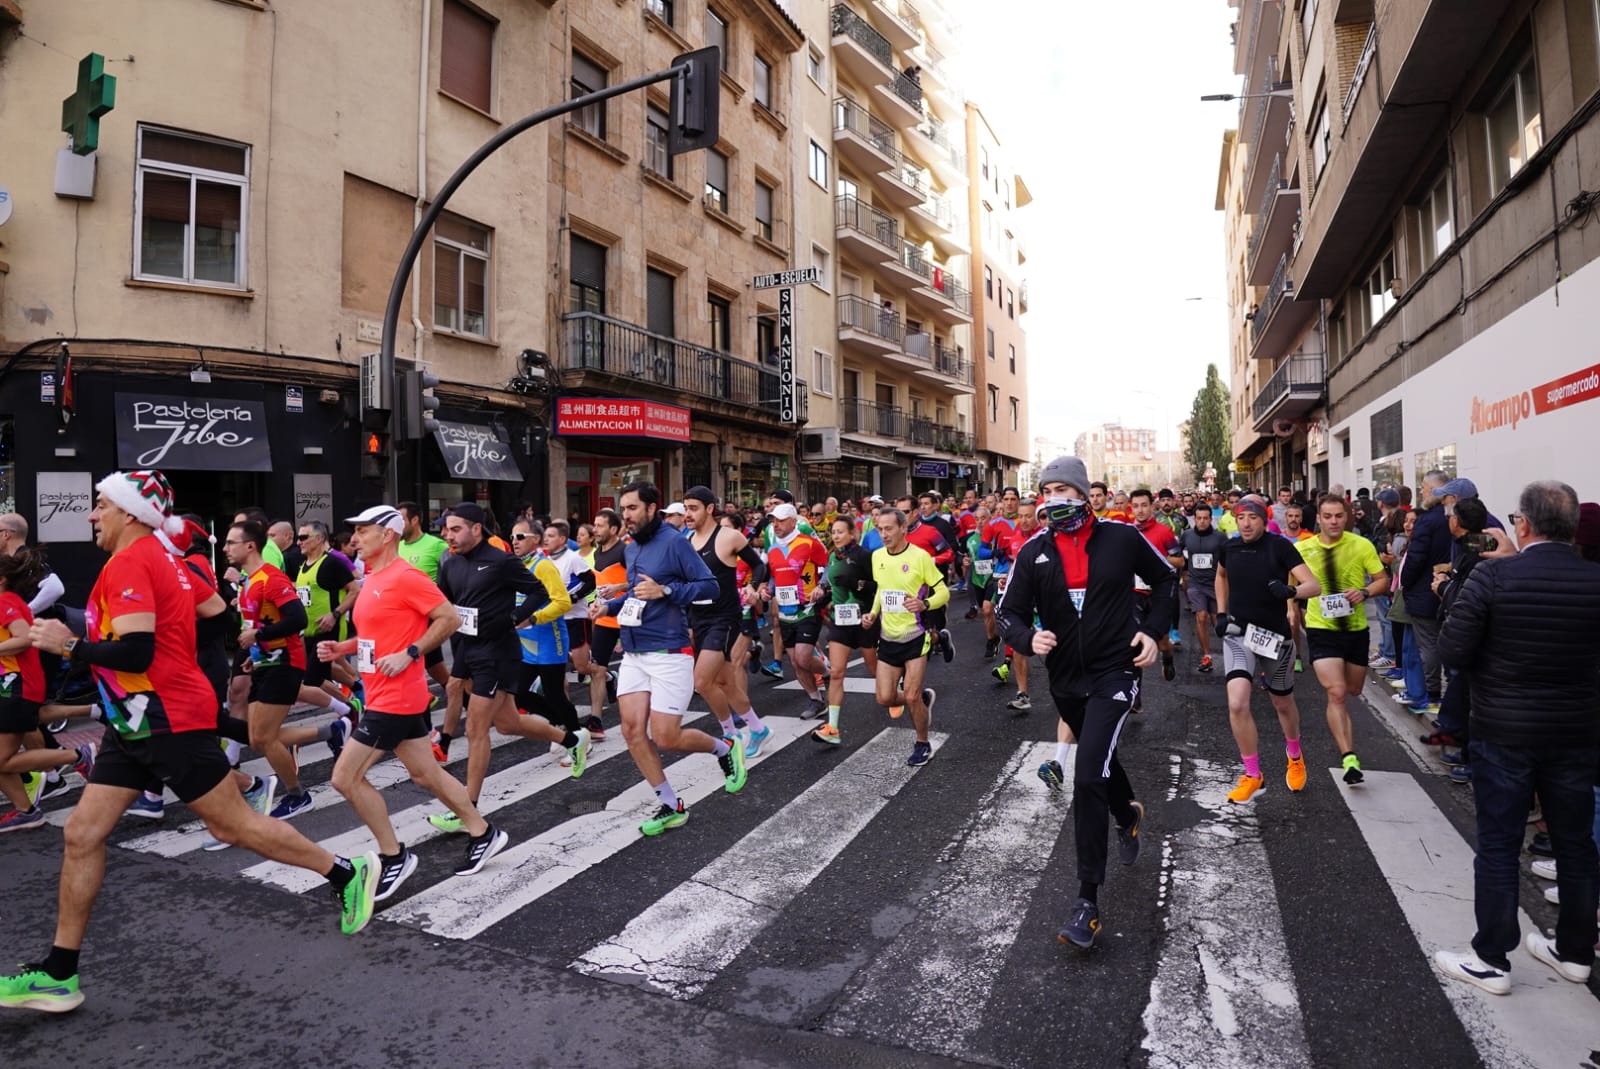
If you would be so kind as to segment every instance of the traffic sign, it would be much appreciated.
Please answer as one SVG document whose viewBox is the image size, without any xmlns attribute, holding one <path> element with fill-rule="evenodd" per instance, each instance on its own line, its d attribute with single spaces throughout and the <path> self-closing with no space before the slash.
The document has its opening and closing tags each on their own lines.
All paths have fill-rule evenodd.
<svg viewBox="0 0 1600 1069">
<path fill-rule="evenodd" d="M 821 281 L 820 267 L 815 266 L 805 268 L 795 269 L 775 273 L 753 276 L 752 288 L 759 290 L 817 283 Z"/>
</svg>

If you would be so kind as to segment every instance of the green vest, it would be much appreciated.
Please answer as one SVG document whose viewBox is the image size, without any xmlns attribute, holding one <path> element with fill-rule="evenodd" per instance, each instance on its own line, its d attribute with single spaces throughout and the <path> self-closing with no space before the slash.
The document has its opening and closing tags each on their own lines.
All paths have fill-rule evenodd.
<svg viewBox="0 0 1600 1069">
<path fill-rule="evenodd" d="M 297 592 L 307 614 L 307 623 L 304 633 L 309 636 L 320 634 L 317 624 L 321 617 L 333 612 L 335 603 L 331 594 L 316 581 L 320 568 L 330 558 L 326 552 L 313 563 L 303 564 L 296 578 Z"/>
</svg>

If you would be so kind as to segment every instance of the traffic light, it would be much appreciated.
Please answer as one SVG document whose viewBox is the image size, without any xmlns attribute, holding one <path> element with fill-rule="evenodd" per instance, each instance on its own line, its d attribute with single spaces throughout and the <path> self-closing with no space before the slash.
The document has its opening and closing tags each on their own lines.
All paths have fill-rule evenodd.
<svg viewBox="0 0 1600 1069">
<path fill-rule="evenodd" d="M 388 433 L 377 430 L 363 430 L 362 435 L 362 478 L 381 482 L 386 480 L 392 457 L 390 437 Z"/>
<path fill-rule="evenodd" d="M 672 67 L 680 70 L 671 83 L 671 125 L 668 135 L 668 152 L 673 155 L 714 146 L 719 140 L 719 123 L 721 48 L 713 46 L 675 57 Z"/>
<path fill-rule="evenodd" d="M 441 403 L 432 391 L 440 384 L 440 378 L 425 370 L 402 371 L 401 378 L 401 418 L 399 430 L 402 437 L 409 440 L 420 439 L 433 432 L 438 426 L 434 413 Z"/>
</svg>

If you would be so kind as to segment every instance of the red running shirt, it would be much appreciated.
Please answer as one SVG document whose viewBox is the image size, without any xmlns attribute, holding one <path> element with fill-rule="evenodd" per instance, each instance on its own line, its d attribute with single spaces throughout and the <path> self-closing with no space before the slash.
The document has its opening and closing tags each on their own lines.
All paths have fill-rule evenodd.
<svg viewBox="0 0 1600 1069">
<path fill-rule="evenodd" d="M 1013 560 L 1018 549 L 1026 539 L 1017 521 L 1003 517 L 995 517 L 989 521 L 982 534 L 982 542 L 992 547 L 998 560 L 1008 563 Z"/>
<path fill-rule="evenodd" d="M 18 653 L 0 657 L 0 688 L 11 690 L 13 696 L 30 702 L 43 703 L 46 693 L 45 682 L 38 651 L 30 645 Z M 0 630 L 7 632 L 6 638 L 14 637 L 9 631 L 19 621 L 26 625 L 32 625 L 33 617 L 25 602 L 16 594 L 8 590 L 0 594 Z M 12 680 L 13 675 L 20 676 L 20 680 Z"/>
<path fill-rule="evenodd" d="M 378 570 L 368 572 L 352 613 L 359 644 L 369 643 L 372 661 L 400 652 L 418 641 L 429 627 L 428 614 L 447 599 L 426 574 L 399 558 Z M 377 671 L 361 671 L 367 709 L 396 715 L 419 714 L 427 709 L 430 695 L 424 660 L 416 659 L 398 675 L 390 678 Z M 358 648 L 357 667 L 363 667 L 365 660 Z"/>
<path fill-rule="evenodd" d="M 247 629 L 255 629 L 280 622 L 283 616 L 282 607 L 299 600 L 297 589 L 284 572 L 271 564 L 263 563 L 262 567 L 250 575 L 239 595 L 239 610 Z M 278 639 L 260 640 L 256 643 L 266 655 L 280 650 L 287 651 L 287 659 L 278 663 L 302 669 L 307 668 L 306 649 L 299 632 Z"/>
</svg>

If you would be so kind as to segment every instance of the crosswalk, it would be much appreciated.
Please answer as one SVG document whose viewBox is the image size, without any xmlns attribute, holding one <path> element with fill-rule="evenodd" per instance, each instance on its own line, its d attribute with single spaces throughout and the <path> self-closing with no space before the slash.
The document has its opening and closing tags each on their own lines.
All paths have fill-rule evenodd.
<svg viewBox="0 0 1600 1069">
<path fill-rule="evenodd" d="M 815 982 L 829 985 L 802 1023 L 829 1033 L 994 1064 L 1030 1064 L 992 1041 L 996 1028 L 1025 1035 L 1029 1021 L 1000 1007 L 1020 969 L 1044 961 L 1038 1012 L 1053 1013 L 1092 958 L 1055 944 L 1053 932 L 1075 880 L 1070 823 L 1071 785 L 1053 795 L 1033 775 L 1054 743 L 978 747 L 955 735 L 933 731 L 934 761 L 919 768 L 904 763 L 912 735 L 906 722 L 851 723 L 841 749 L 818 747 L 806 738 L 816 722 L 770 715 L 772 733 L 742 795 L 727 796 L 716 760 L 708 755 L 677 756 L 666 770 L 694 815 L 686 829 L 644 841 L 637 826 L 656 801 L 627 758 L 619 730 L 594 749 L 585 777 L 575 782 L 541 746 L 497 735 L 481 803 L 486 816 L 512 831 L 512 845 L 476 877 L 454 878 L 446 861 L 462 844 L 426 823 L 438 807 L 389 759 L 369 776 L 386 798 L 399 837 L 424 860 L 373 929 L 399 924 L 444 939 L 497 941 L 524 927 L 548 933 L 547 960 L 596 981 L 627 984 L 714 1010 L 737 1012 L 791 947 L 790 914 L 822 909 L 810 898 L 821 884 L 863 898 L 885 889 L 857 871 L 861 852 L 912 839 L 918 852 L 895 870 L 905 885 L 896 922 L 839 938 L 861 948 Z M 1141 1063 L 1162 1069 L 1199 1065 L 1322 1064 L 1305 965 L 1279 896 L 1272 822 L 1286 810 L 1226 803 L 1235 769 L 1188 751 L 1169 755 L 1166 783 L 1145 782 L 1153 818 L 1140 869 L 1150 894 L 1140 901 L 1117 873 L 1111 926 L 1126 928 L 1134 911 L 1154 916 L 1145 957 L 1125 963 L 1139 990 L 1126 1021 Z M 1332 768 L 1309 787 L 1369 855 L 1407 928 L 1393 932 L 1414 966 L 1438 948 L 1463 946 L 1472 932 L 1472 848 L 1411 773 L 1370 771 L 1362 789 L 1346 789 Z M 1534 963 L 1516 960 L 1514 995 L 1500 1000 L 1436 978 L 1432 998 L 1456 1018 L 1486 1066 L 1582 1066 L 1600 1046 L 1600 1005 L 1588 987 L 1563 983 Z M 112 841 L 115 848 L 176 859 L 292 894 L 317 891 L 321 878 L 238 850 L 201 856 L 204 828 L 193 822 L 153 831 L 129 822 Z M 325 781 L 330 754 L 307 746 L 300 756 L 319 806 L 295 825 L 330 851 L 346 855 L 372 849 L 371 835 Z M 937 811 L 956 769 L 988 787 L 961 791 L 959 816 L 936 823 L 938 835 L 908 835 Z M 1103 963 L 1145 944 L 1109 931 L 1094 952 Z M 599 888 L 614 892 L 607 909 L 584 910 Z M 466 747 L 458 747 L 451 771 L 461 773 Z"/>
</svg>

